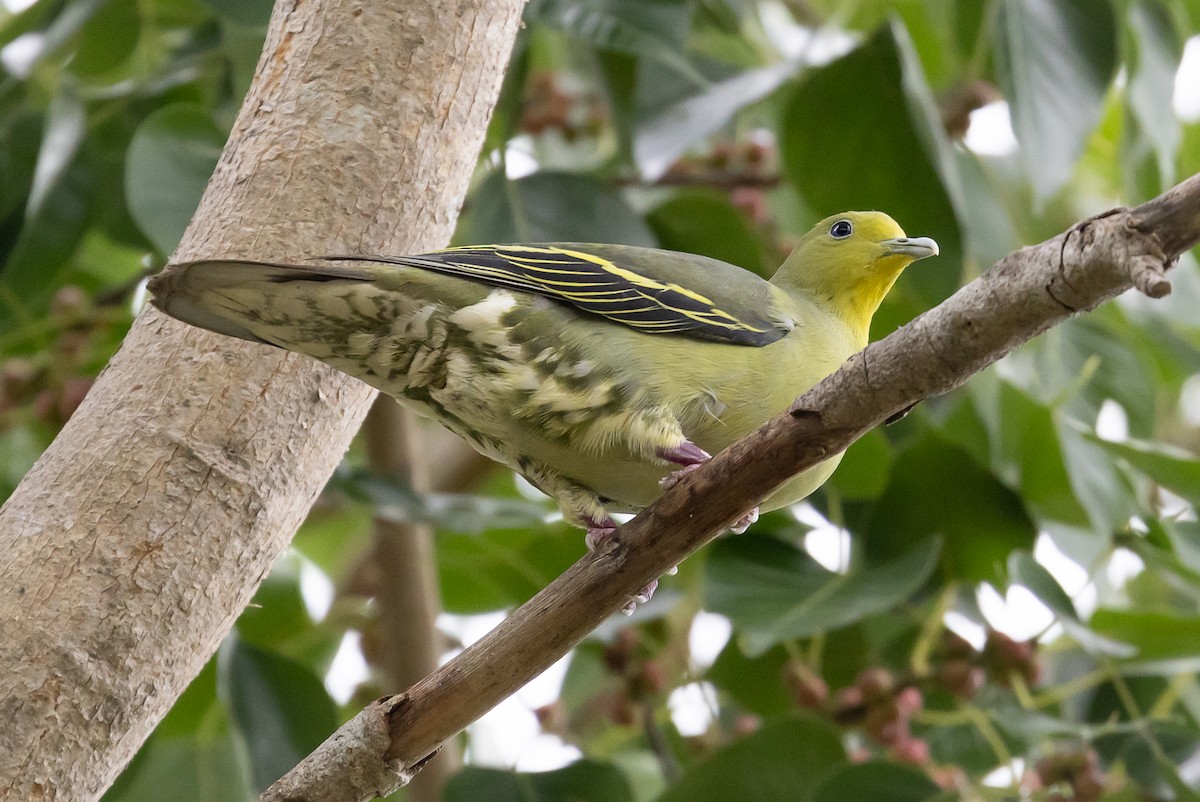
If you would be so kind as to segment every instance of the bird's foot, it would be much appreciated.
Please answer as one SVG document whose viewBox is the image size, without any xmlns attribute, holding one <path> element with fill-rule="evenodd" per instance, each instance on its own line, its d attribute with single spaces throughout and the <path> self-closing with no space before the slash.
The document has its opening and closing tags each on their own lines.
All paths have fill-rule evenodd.
<svg viewBox="0 0 1200 802">
<path fill-rule="evenodd" d="M 617 524 L 607 515 L 597 520 L 593 520 L 588 526 L 585 537 L 585 543 L 589 552 L 594 552 L 598 550 L 617 533 Z"/>
<path fill-rule="evenodd" d="M 704 463 L 711 459 L 711 455 L 707 452 L 693 443 L 685 440 L 681 445 L 668 449 L 661 449 L 657 451 L 657 455 L 664 460 L 683 467 L 662 478 L 659 483 L 661 488 L 665 490 L 671 488 L 684 477 Z"/>
<path fill-rule="evenodd" d="M 643 604 L 649 601 L 652 597 L 659 584 L 659 580 L 652 580 L 649 584 L 637 592 L 634 596 L 630 598 L 621 611 L 624 615 L 629 616 L 634 613 L 638 604 Z"/>
<path fill-rule="evenodd" d="M 742 534 L 754 523 L 759 519 L 759 508 L 755 507 L 736 521 L 730 528 L 730 531 L 735 534 Z"/>
</svg>

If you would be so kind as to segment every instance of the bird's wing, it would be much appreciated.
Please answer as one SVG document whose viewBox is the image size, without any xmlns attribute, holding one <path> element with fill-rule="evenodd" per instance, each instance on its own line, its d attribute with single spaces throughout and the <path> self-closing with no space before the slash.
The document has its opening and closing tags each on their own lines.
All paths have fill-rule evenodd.
<svg viewBox="0 0 1200 802">
<path fill-rule="evenodd" d="M 583 245 L 574 243 L 553 243 L 533 245 L 499 245 L 458 247 L 414 256 L 340 256 L 327 258 L 397 264 L 543 296 L 646 333 L 680 335 L 747 346 L 764 346 L 784 337 L 789 327 L 764 315 L 770 299 L 768 284 L 747 271 L 715 260 L 646 248 Z"/>
</svg>

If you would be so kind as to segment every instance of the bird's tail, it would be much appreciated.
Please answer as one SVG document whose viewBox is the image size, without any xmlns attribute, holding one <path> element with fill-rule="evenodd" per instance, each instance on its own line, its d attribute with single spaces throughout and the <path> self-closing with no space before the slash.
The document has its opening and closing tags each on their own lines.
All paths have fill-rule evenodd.
<svg viewBox="0 0 1200 802">
<path fill-rule="evenodd" d="M 258 335 L 252 330 L 261 310 L 260 302 L 277 299 L 282 294 L 303 294 L 304 284 L 343 280 L 368 282 L 373 278 L 367 266 L 303 265 L 232 260 L 204 260 L 172 265 L 149 280 L 150 301 L 158 308 L 169 315 L 192 325 L 223 334 L 255 342 L 280 345 Z"/>
</svg>

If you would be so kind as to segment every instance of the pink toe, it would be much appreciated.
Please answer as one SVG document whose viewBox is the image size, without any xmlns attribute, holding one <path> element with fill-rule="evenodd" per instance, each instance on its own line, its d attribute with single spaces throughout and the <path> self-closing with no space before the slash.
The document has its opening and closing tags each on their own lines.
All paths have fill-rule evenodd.
<svg viewBox="0 0 1200 802">
<path fill-rule="evenodd" d="M 685 441 L 681 445 L 667 449 L 660 449 L 656 452 L 661 458 L 670 462 L 684 466 L 692 466 L 700 464 L 711 459 L 711 455 L 703 449 L 689 441 Z"/>
<path fill-rule="evenodd" d="M 759 519 L 759 509 L 756 507 L 741 517 L 730 527 L 730 531 L 736 534 L 742 534 L 754 523 Z"/>
</svg>

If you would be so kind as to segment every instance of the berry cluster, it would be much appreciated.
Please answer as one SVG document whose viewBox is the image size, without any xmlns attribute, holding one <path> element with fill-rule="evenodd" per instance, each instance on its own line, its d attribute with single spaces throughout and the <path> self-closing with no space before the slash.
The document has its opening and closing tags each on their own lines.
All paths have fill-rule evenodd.
<svg viewBox="0 0 1200 802">
<path fill-rule="evenodd" d="M 911 720 L 922 709 L 924 702 L 923 693 L 912 683 L 898 683 L 891 671 L 882 667 L 870 667 L 859 673 L 853 685 L 841 689 L 837 694 L 834 715 L 836 721 L 860 721 L 867 736 L 874 742 L 885 748 L 889 757 L 896 761 L 921 766 L 930 764 L 930 751 L 927 742 L 913 735 L 910 728 Z"/>
<path fill-rule="evenodd" d="M 1043 797 L 1049 802 L 1095 802 L 1105 793 L 1105 776 L 1101 769 L 1097 754 L 1084 746 L 1055 752 L 1037 762 L 1032 785 L 1049 790 L 1049 795 Z"/>
<path fill-rule="evenodd" d="M 1001 685 L 1010 686 L 1015 677 L 1019 677 L 1027 685 L 1035 685 L 1041 680 L 1042 666 L 1036 652 L 1036 641 L 1017 641 L 995 630 L 989 630 L 981 658 L 981 663 L 991 680 Z"/>
<path fill-rule="evenodd" d="M 558 131 L 569 143 L 585 135 L 596 136 L 608 120 L 607 107 L 596 98 L 566 88 L 558 75 L 552 72 L 533 72 L 529 77 L 526 85 L 519 126 L 522 131 L 537 136 L 550 131 Z"/>
</svg>

